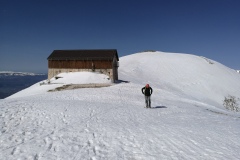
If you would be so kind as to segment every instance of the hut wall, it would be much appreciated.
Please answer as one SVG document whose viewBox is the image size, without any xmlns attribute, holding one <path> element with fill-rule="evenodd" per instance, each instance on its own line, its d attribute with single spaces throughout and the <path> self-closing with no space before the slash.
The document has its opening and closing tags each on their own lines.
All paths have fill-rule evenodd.
<svg viewBox="0 0 240 160">
<path fill-rule="evenodd" d="M 118 80 L 118 70 L 119 64 L 116 58 L 117 57 L 114 57 L 112 65 L 113 71 L 113 81 L 116 82 L 114 81 Z"/>
<path fill-rule="evenodd" d="M 95 69 L 111 69 L 112 67 L 112 62 L 110 61 L 105 61 L 107 60 L 102 61 L 98 60 L 100 61 L 88 61 L 80 60 L 82 61 L 72 60 L 56 60 L 52 61 L 54 60 L 49 60 L 48 63 L 48 68 L 69 68 L 73 69 L 75 68 L 88 69 L 92 69 L 94 65 Z"/>
<path fill-rule="evenodd" d="M 118 80 L 118 73 L 117 71 L 118 67 L 118 63 L 115 57 L 113 61 L 101 60 L 93 61 L 81 60 L 49 60 L 48 63 L 48 80 L 49 80 L 54 77 L 61 73 L 66 72 L 66 73 L 71 72 L 81 72 L 85 71 L 90 72 L 97 72 L 105 74 L 110 77 L 111 81 L 114 82 L 116 81 L 114 80 Z"/>
</svg>

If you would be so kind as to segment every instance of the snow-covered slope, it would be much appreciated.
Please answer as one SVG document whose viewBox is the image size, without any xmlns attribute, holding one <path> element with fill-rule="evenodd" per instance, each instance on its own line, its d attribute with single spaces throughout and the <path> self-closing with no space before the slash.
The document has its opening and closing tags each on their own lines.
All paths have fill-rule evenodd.
<svg viewBox="0 0 240 160">
<path fill-rule="evenodd" d="M 59 77 L 57 79 L 54 77 L 49 80 L 45 80 L 35 84 L 30 87 L 8 97 L 9 98 L 15 98 L 29 96 L 47 93 L 50 90 L 54 89 L 58 87 L 62 87 L 63 85 L 76 84 L 86 84 L 107 83 L 111 83 L 111 81 L 108 76 L 103 74 L 92 72 L 80 72 L 72 73 L 74 72 L 71 72 L 67 73 L 61 73 L 55 77 Z"/>
<path fill-rule="evenodd" d="M 215 61 L 206 58 L 193 55 L 185 54 L 170 53 L 158 52 L 147 52 L 135 54 L 121 58 L 119 71 L 120 77 L 131 82 L 144 85 L 144 84 L 148 83 L 153 86 L 153 87 L 163 91 L 163 92 L 168 91 L 182 97 L 188 98 L 216 106 L 221 106 L 223 101 L 224 97 L 229 95 L 240 96 L 240 75 L 236 73 L 236 71 L 225 66 Z"/>
<path fill-rule="evenodd" d="M 227 94 L 239 97 L 240 93 L 240 74 L 212 60 L 192 55 L 157 52 L 135 54 L 120 58 L 119 78 L 121 83 L 102 88 L 87 88 L 54 92 L 47 92 L 50 86 L 63 84 L 41 85 L 37 84 L 31 87 L 24 92 L 20 92 L 9 98 L 0 101 L 0 159 L 6 160 L 13 159 L 69 159 L 73 160 L 82 159 L 134 159 L 138 160 L 179 159 L 227 159 L 236 160 L 240 158 L 240 114 L 223 109 L 221 102 Z M 147 82 L 153 87 L 152 104 L 152 109 L 144 108 L 144 98 L 140 90 Z M 67 79 L 60 79 L 65 84 L 69 83 Z M 43 91 L 37 93 L 38 89 Z"/>
</svg>

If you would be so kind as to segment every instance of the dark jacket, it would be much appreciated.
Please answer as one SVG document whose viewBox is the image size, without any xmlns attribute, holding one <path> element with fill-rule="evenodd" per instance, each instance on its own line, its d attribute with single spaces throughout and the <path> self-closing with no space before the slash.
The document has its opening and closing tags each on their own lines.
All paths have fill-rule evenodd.
<svg viewBox="0 0 240 160">
<path fill-rule="evenodd" d="M 147 87 L 143 87 L 142 89 L 142 93 L 146 96 L 151 96 L 151 95 L 153 91 L 151 87 L 145 88 Z"/>
</svg>

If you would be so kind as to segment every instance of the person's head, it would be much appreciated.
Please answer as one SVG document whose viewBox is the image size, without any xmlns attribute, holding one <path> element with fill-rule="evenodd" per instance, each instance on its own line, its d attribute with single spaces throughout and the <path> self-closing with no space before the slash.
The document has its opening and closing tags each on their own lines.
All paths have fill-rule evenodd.
<svg viewBox="0 0 240 160">
<path fill-rule="evenodd" d="M 146 88 L 149 88 L 149 84 L 146 84 Z"/>
</svg>

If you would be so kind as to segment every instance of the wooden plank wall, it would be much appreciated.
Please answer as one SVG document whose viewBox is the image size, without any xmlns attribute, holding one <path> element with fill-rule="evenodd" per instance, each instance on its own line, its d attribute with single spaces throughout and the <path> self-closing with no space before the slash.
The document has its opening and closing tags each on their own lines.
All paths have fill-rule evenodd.
<svg viewBox="0 0 240 160">
<path fill-rule="evenodd" d="M 57 60 L 58 61 L 49 60 L 48 63 L 48 68 L 70 68 L 75 69 L 73 68 L 86 69 L 92 69 L 92 64 L 94 64 L 95 69 L 111 69 L 112 67 L 112 61 L 105 61 L 107 60 L 103 61 L 104 60 L 100 61 L 77 61 L 71 60 L 67 61 Z"/>
</svg>

